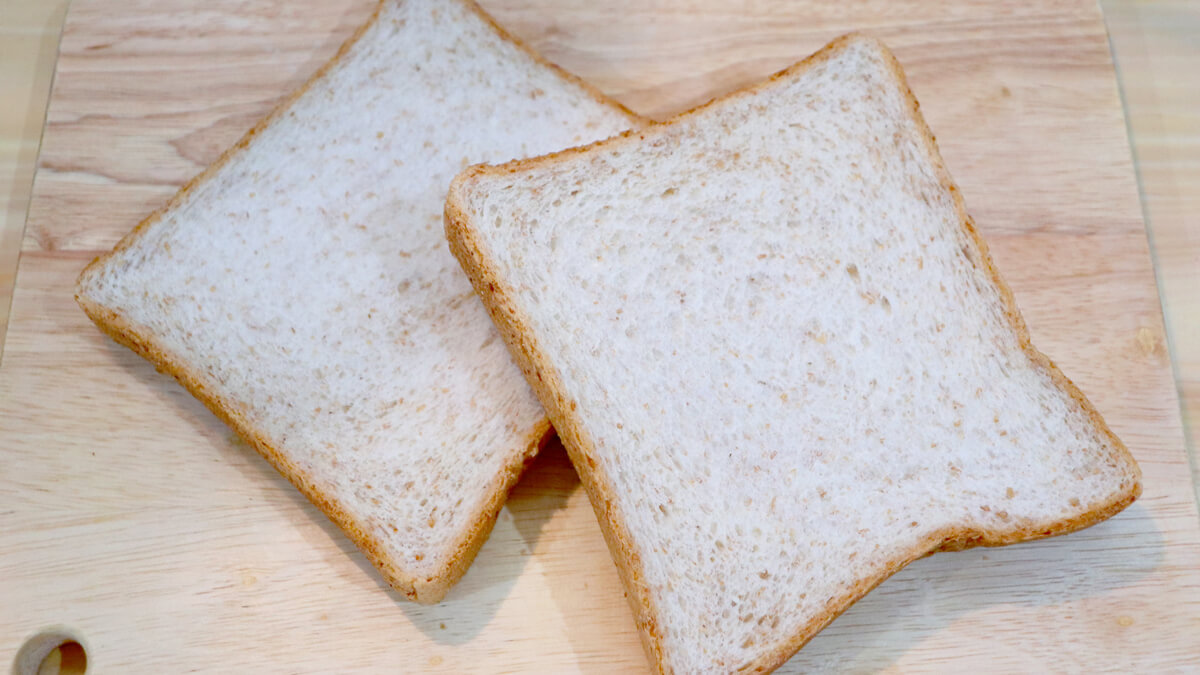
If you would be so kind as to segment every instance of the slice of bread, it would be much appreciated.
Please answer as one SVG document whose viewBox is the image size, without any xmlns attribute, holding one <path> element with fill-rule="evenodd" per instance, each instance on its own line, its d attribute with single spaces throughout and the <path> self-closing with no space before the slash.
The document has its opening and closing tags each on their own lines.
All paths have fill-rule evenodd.
<svg viewBox="0 0 1200 675">
<path fill-rule="evenodd" d="M 594 141 L 640 124 L 635 115 L 538 57 L 494 25 L 474 4 L 465 1 L 388 0 L 331 63 L 212 166 L 81 274 L 77 302 L 102 329 L 173 376 L 251 443 L 358 544 L 396 590 L 419 602 L 436 602 L 462 574 L 488 534 L 508 491 L 549 432 L 549 424 L 446 245 L 440 223 L 445 191 L 454 174 L 474 161 L 502 161 Z"/>
<path fill-rule="evenodd" d="M 500 166 L 473 167 L 454 180 L 445 209 L 449 241 L 562 437 L 587 489 L 628 592 L 647 651 L 660 672 L 759 672 L 774 669 L 857 599 L 912 560 L 936 551 L 1009 543 L 1075 531 L 1121 511 L 1140 494 L 1140 472 L 1129 453 L 1078 389 L 1030 343 L 1028 332 L 971 221 L 894 57 L 876 40 L 850 35 L 765 82 L 658 125 L 584 148 Z"/>
</svg>

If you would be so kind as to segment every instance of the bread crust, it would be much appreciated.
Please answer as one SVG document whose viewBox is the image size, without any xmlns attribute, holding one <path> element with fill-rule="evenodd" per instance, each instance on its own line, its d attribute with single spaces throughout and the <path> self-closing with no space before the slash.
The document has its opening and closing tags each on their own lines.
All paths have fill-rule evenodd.
<svg viewBox="0 0 1200 675">
<path fill-rule="evenodd" d="M 359 547 L 391 587 L 408 599 L 425 604 L 438 603 L 466 571 L 491 532 L 501 507 L 527 466 L 554 433 L 549 421 L 545 417 L 525 430 L 525 440 L 487 487 L 484 505 L 477 518 L 455 538 L 450 556 L 432 572 L 417 574 L 390 558 L 380 540 L 371 534 L 366 525 L 323 490 L 317 479 L 288 460 L 272 443 L 265 432 L 252 424 L 233 402 L 219 395 L 199 370 L 190 367 L 186 360 L 170 352 L 151 330 L 86 297 L 82 290 L 86 277 L 99 271 L 114 255 L 138 242 L 163 216 L 179 206 L 188 195 L 249 146 L 264 129 L 285 115 L 293 103 L 340 62 L 360 38 L 377 22 L 386 4 L 404 0 L 379 0 L 370 17 L 340 47 L 333 58 L 281 102 L 208 167 L 190 180 L 163 206 L 145 218 L 110 251 L 98 257 L 85 267 L 76 281 L 75 300 L 90 319 L 107 335 L 154 364 L 159 371 L 169 374 L 244 439 L 331 520 Z M 629 117 L 631 126 L 642 126 L 647 122 L 582 79 L 553 64 L 499 26 L 474 0 L 454 0 L 473 12 L 503 39 L 513 44 L 540 65 L 550 69 L 566 81 L 581 88 L 597 101 L 619 110 Z"/>
<path fill-rule="evenodd" d="M 451 250 L 462 265 L 558 431 L 590 497 L 631 604 L 645 649 L 656 673 L 674 673 L 674 668 L 666 657 L 658 629 L 657 613 L 623 514 L 614 508 L 612 484 L 591 459 L 595 446 L 562 388 L 560 376 L 540 347 L 529 320 L 514 303 L 515 294 L 486 255 L 461 201 L 462 186 L 478 175 L 500 175 L 551 165 L 598 148 L 610 148 L 639 142 L 655 130 L 634 130 L 610 139 L 548 155 L 496 165 L 478 165 L 467 169 L 452 182 L 445 209 L 445 226 Z M 760 656 L 738 668 L 738 672 L 763 674 L 779 667 L 846 609 L 892 575 L 916 559 L 941 551 L 961 550 L 977 546 L 998 546 L 1069 533 L 1103 521 L 1127 507 L 1141 494 L 1141 471 L 1125 445 L 1115 436 L 1091 402 L 1053 361 L 1034 347 L 1011 290 L 1000 275 L 966 208 L 960 192 L 951 178 L 900 65 L 889 49 L 876 39 L 853 33 L 839 37 L 811 56 L 776 73 L 765 81 L 712 100 L 655 126 L 669 126 L 723 102 L 757 94 L 780 79 L 796 75 L 829 59 L 854 41 L 868 41 L 882 53 L 893 78 L 901 90 L 942 187 L 952 194 L 961 227 L 976 248 L 975 264 L 983 266 L 999 293 L 1005 315 L 1017 334 L 1020 346 L 1032 363 L 1039 368 L 1082 409 L 1132 469 L 1133 479 L 1110 499 L 1070 518 L 1038 523 L 1015 523 L 1008 529 L 947 528 L 930 536 L 885 564 L 877 575 L 860 580 L 850 591 L 827 602 L 825 613 L 763 650 Z"/>
</svg>

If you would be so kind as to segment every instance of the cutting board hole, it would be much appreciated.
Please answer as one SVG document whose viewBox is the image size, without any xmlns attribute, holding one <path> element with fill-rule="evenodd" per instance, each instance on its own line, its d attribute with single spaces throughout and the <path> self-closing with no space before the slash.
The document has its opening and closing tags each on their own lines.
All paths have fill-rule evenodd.
<svg viewBox="0 0 1200 675">
<path fill-rule="evenodd" d="M 60 628 L 41 632 L 28 639 L 17 653 L 13 670 L 13 675 L 84 675 L 87 671 L 87 654 L 85 648 L 76 636 Z"/>
</svg>

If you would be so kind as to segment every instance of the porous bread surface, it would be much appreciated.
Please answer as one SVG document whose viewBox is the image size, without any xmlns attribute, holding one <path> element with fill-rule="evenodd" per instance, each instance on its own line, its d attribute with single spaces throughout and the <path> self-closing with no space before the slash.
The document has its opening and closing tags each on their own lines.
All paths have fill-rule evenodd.
<svg viewBox="0 0 1200 675">
<path fill-rule="evenodd" d="M 1009 294 L 968 221 L 892 55 L 874 39 L 850 36 L 768 83 L 660 125 L 578 151 L 503 166 L 474 168 L 454 182 L 447 206 L 447 230 L 454 248 L 520 357 L 583 477 L 628 585 L 649 652 L 661 671 L 682 673 L 772 669 L 848 605 L 912 559 L 940 548 L 1005 543 L 1078 529 L 1117 512 L 1140 492 L 1140 473 L 1128 452 L 1073 385 L 1031 346 Z"/>
<path fill-rule="evenodd" d="M 509 486 L 548 430 L 543 411 L 516 369 L 462 271 L 447 250 L 440 221 L 445 190 L 455 173 L 473 161 L 502 161 L 593 141 L 631 127 L 635 117 L 532 55 L 500 32 L 469 2 L 388 1 L 354 44 L 253 139 L 83 274 L 78 287 L 80 302 L 98 322 L 162 363 L 240 429 L 358 541 L 397 589 L 421 601 L 438 600 L 482 542 Z"/>
</svg>

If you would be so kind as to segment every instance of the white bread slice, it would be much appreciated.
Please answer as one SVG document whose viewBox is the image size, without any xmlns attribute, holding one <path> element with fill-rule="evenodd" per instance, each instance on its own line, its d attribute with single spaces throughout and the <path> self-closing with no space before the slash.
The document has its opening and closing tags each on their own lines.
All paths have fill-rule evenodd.
<svg viewBox="0 0 1200 675">
<path fill-rule="evenodd" d="M 774 669 L 853 602 L 913 559 L 936 551 L 1015 542 L 1077 530 L 1115 514 L 1140 494 L 1140 472 L 1131 456 L 1076 387 L 1032 345 L 1012 297 L 976 233 L 894 57 L 873 39 L 849 35 L 766 82 L 661 124 L 584 148 L 497 167 L 473 167 L 454 180 L 445 209 L 449 241 L 549 414 L 582 478 L 628 592 L 647 653 L 660 672 L 760 672 Z"/>
<path fill-rule="evenodd" d="M 82 273 L 77 290 L 78 303 L 101 328 L 175 377 L 251 443 L 357 543 L 395 589 L 417 602 L 437 602 L 465 570 L 488 534 L 508 491 L 549 432 L 548 423 L 446 245 L 440 221 L 445 191 L 454 174 L 473 161 L 503 161 L 597 140 L 639 123 L 631 113 L 540 58 L 502 32 L 470 1 L 387 0 L 333 61 L 222 158 Z"/>
</svg>

